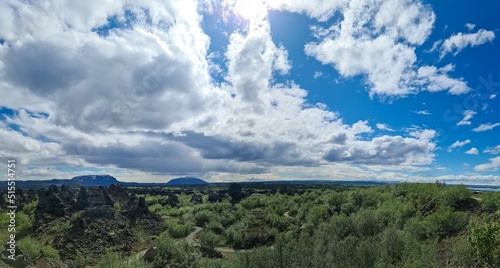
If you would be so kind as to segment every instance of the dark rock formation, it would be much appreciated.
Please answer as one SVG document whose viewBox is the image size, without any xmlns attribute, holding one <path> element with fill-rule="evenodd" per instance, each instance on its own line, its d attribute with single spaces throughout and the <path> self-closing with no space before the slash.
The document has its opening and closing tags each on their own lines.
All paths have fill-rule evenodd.
<svg viewBox="0 0 500 268">
<path fill-rule="evenodd" d="M 178 198 L 177 195 L 173 194 L 169 194 L 167 199 L 161 200 L 159 202 L 162 206 L 166 206 L 168 205 L 172 207 L 175 207 L 179 205 L 179 203 L 180 203 Z"/>
<path fill-rule="evenodd" d="M 214 193 L 209 193 L 208 198 L 208 202 L 212 203 L 221 202 L 224 200 L 225 197 L 226 196 L 221 193 L 217 192 L 212 192 Z"/>
<path fill-rule="evenodd" d="M 194 194 L 191 199 L 191 202 L 196 205 L 196 204 L 200 204 L 203 203 L 203 199 L 201 195 Z"/>
<path fill-rule="evenodd" d="M 35 211 L 36 227 L 36 234 L 42 236 L 49 234 L 54 235 L 51 245 L 58 250 L 63 260 L 74 260 L 78 251 L 85 256 L 92 266 L 108 249 L 112 248 L 125 254 L 131 253 L 136 250 L 139 245 L 139 235 L 158 235 L 164 230 L 164 224 L 162 218 L 149 210 L 144 198 L 131 195 L 125 187 L 117 185 L 113 185 L 108 188 L 102 187 L 81 187 L 76 196 L 72 190 L 67 187 L 60 187 L 53 186 L 39 192 L 39 204 Z M 50 233 L 57 227 L 58 233 Z M 69 226 L 64 228 L 58 226 Z"/>
</svg>

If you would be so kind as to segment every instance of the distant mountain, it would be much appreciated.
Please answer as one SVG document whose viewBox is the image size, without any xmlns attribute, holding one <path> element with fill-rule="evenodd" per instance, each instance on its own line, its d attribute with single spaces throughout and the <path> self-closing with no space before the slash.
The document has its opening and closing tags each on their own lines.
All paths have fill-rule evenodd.
<svg viewBox="0 0 500 268">
<path fill-rule="evenodd" d="M 203 185 L 208 184 L 207 182 L 203 180 L 198 178 L 188 177 L 184 177 L 182 178 L 177 178 L 170 180 L 167 184 L 167 186 L 175 186 L 194 185 Z"/>
<path fill-rule="evenodd" d="M 120 183 L 115 177 L 108 175 L 85 175 L 81 176 L 74 177 L 70 180 L 73 182 L 83 186 L 108 186 L 112 184 L 116 184 Z"/>
</svg>

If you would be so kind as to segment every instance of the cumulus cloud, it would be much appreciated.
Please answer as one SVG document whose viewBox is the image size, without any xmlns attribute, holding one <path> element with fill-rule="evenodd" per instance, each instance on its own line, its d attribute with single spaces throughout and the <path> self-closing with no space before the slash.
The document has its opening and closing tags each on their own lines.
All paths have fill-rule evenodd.
<svg viewBox="0 0 500 268">
<path fill-rule="evenodd" d="M 489 147 L 485 149 L 484 148 L 484 153 L 495 154 L 500 154 L 500 145 L 498 145 L 494 147 Z"/>
<path fill-rule="evenodd" d="M 457 124 L 457 126 L 471 125 L 471 123 L 470 121 L 477 113 L 471 110 L 467 110 L 465 111 L 464 112 L 464 118 L 460 121 Z"/>
<path fill-rule="evenodd" d="M 491 130 L 495 128 L 496 127 L 500 126 L 500 123 L 494 123 L 496 124 L 489 123 L 485 123 L 487 124 L 481 124 L 480 126 L 473 129 L 474 132 L 482 132 Z"/>
<path fill-rule="evenodd" d="M 462 79 L 451 78 L 448 74 L 449 68 L 437 68 L 433 66 L 418 66 L 415 49 L 426 41 L 432 30 L 436 16 L 430 7 L 418 1 L 399 1 L 391 0 L 374 3 L 363 0 L 341 1 L 336 2 L 337 11 L 341 12 L 343 17 L 328 28 L 314 27 L 315 35 L 319 41 L 306 44 L 305 53 L 314 57 L 324 64 L 331 64 L 343 77 L 351 77 L 364 74 L 370 87 L 370 95 L 402 96 L 415 93 L 422 90 L 437 91 L 447 91 L 453 94 L 462 94 L 470 90 Z M 284 9 L 297 12 L 304 11 L 314 17 L 324 18 L 334 13 L 310 12 L 314 7 L 314 2 L 306 7 L 304 3 L 295 5 L 289 3 L 282 5 Z"/>
<path fill-rule="evenodd" d="M 114 168 L 133 173 L 124 176 L 152 177 L 161 175 L 192 174 L 224 179 L 233 174 L 241 179 L 251 173 L 274 179 L 277 174 L 308 167 L 318 168 L 320 176 L 340 175 L 351 178 L 374 178 L 376 173 L 353 173 L 361 169 L 347 164 L 384 165 L 412 170 L 433 163 L 436 131 L 431 130 L 415 131 L 407 135 L 389 135 L 377 136 L 366 120 L 347 124 L 339 115 L 324 105 L 306 102 L 307 91 L 291 81 L 281 84 L 275 83 L 275 76 L 287 74 L 292 67 L 286 47 L 273 43 L 268 20 L 262 18 L 237 26 L 242 28 L 228 34 L 228 42 L 221 67 L 221 81 L 213 81 L 209 52 L 210 38 L 203 30 L 199 2 L 186 0 L 170 2 L 147 0 L 131 3 L 127 1 L 87 1 L 75 4 L 55 0 L 33 3 L 10 1 L 0 3 L 0 38 L 8 44 L 0 46 L 0 105 L 16 110 L 0 126 L 0 136 L 7 138 L 0 146 L 0 156 L 7 157 L 14 152 L 29 166 L 44 166 L 25 173 L 31 176 L 63 176 L 54 166 Z M 415 48 L 424 43 L 433 27 L 435 16 L 429 6 L 417 1 L 388 1 L 372 6 L 359 1 L 322 1 L 318 4 L 308 1 L 283 2 L 273 8 L 303 13 L 325 22 L 337 12 L 342 12 L 343 18 L 326 29 L 317 29 L 318 41 L 306 44 L 306 52 L 335 67 L 342 76 L 366 75 L 373 94 L 398 95 L 417 93 L 421 89 L 459 94 L 468 90 L 465 82 L 449 77 L 452 67 L 416 66 Z M 111 18 L 123 22 L 127 27 L 114 27 Z M 377 124 L 377 129 L 390 130 L 389 125 Z M 379 178 L 388 178 L 393 175 L 388 173 Z M 41 112 L 48 116 L 33 116 Z M 373 22 L 373 29 L 365 25 Z"/>
<path fill-rule="evenodd" d="M 462 141 L 457 141 L 455 142 L 449 147 L 448 152 L 449 152 L 453 151 L 451 150 L 455 148 L 460 148 L 467 144 L 469 144 L 471 142 L 468 138 L 468 140 Z"/>
<path fill-rule="evenodd" d="M 479 153 L 479 152 L 477 148 L 474 147 L 469 150 L 465 152 L 467 153 L 465 154 L 478 155 Z"/>
<path fill-rule="evenodd" d="M 351 146 L 335 145 L 325 156 L 326 160 L 332 162 L 342 162 L 360 164 L 381 164 L 386 165 L 409 164 L 419 165 L 432 163 L 434 154 L 432 152 L 435 148 L 436 144 L 430 140 L 436 135 L 435 131 L 426 130 L 414 134 L 417 138 L 404 138 L 400 136 L 385 136 L 374 138 L 371 142 L 361 141 L 352 142 Z"/>
<path fill-rule="evenodd" d="M 465 34 L 461 33 L 455 34 L 450 37 L 444 41 L 440 48 L 441 52 L 440 57 L 443 58 L 446 54 L 450 53 L 456 55 L 466 47 L 473 47 L 481 45 L 491 41 L 495 39 L 495 32 L 481 29 L 474 33 Z"/>
<path fill-rule="evenodd" d="M 497 157 L 489 159 L 489 163 L 483 164 L 478 165 L 474 167 L 474 170 L 480 172 L 493 171 L 497 171 L 500 167 L 500 156 Z"/>
<path fill-rule="evenodd" d="M 484 150 L 484 153 L 496 154 L 500 154 L 500 145 L 499 145 L 495 147 L 489 147 Z"/>
<path fill-rule="evenodd" d="M 490 99 L 492 99 L 496 98 L 497 95 L 496 94 L 492 94 L 491 96 L 490 94 Z"/>
</svg>

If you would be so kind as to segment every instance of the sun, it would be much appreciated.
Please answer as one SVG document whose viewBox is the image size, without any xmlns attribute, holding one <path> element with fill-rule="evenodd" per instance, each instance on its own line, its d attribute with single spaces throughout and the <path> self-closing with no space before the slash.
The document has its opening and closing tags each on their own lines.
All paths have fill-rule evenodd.
<svg viewBox="0 0 500 268">
<path fill-rule="evenodd" d="M 265 1 L 260 0 L 255 1 L 251 0 L 237 0 L 234 5 L 233 10 L 234 12 L 242 17 L 247 20 L 260 20 L 266 17 L 268 12 L 269 4 Z"/>
</svg>

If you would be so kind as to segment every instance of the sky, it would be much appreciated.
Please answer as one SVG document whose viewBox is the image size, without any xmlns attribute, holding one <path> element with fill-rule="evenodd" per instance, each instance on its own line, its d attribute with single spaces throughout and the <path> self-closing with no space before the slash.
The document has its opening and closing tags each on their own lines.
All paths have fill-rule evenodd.
<svg viewBox="0 0 500 268">
<path fill-rule="evenodd" d="M 172 1 L 148 0 L 31 1 L 1 0 L 0 6 L 0 157 L 5 164 L 8 159 L 17 159 L 17 180 L 67 179 L 81 174 L 110 174 L 123 181 L 164 182 L 176 177 L 195 176 L 210 181 L 285 180 L 355 180 L 462 183 L 500 185 L 500 56 L 498 2 L 391 0 L 274 0 L 252 1 L 233 0 L 207 1 L 186 0 Z"/>
</svg>

